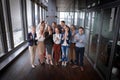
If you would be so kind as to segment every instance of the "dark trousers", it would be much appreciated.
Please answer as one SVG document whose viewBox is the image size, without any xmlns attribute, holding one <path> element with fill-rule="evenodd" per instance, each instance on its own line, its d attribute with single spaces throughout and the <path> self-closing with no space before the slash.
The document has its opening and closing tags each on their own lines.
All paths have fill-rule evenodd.
<svg viewBox="0 0 120 80">
<path fill-rule="evenodd" d="M 76 59 L 76 64 L 79 65 L 79 60 L 80 62 L 80 66 L 83 66 L 84 52 L 85 48 L 84 47 L 80 47 L 79 49 L 79 47 L 75 47 Z"/>
</svg>

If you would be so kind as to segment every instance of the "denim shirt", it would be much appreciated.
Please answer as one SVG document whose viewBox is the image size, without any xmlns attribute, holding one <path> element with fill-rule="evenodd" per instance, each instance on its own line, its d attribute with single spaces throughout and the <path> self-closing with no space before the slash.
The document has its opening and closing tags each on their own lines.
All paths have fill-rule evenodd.
<svg viewBox="0 0 120 80">
<path fill-rule="evenodd" d="M 85 47 L 86 43 L 86 38 L 85 34 L 82 34 L 82 35 L 78 33 L 75 35 L 75 44 L 76 42 L 75 46 L 81 48 L 81 47 Z M 79 41 L 83 40 L 82 41 L 82 42 Z"/>
</svg>

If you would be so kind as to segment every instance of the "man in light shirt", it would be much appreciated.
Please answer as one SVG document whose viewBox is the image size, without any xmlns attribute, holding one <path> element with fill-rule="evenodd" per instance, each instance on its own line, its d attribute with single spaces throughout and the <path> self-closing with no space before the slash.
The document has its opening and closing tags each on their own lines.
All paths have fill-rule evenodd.
<svg viewBox="0 0 120 80">
<path fill-rule="evenodd" d="M 79 66 L 79 60 L 80 62 L 80 67 L 81 71 L 84 71 L 83 65 L 84 55 L 85 48 L 86 42 L 86 37 L 84 33 L 84 28 L 83 27 L 79 27 L 79 34 L 78 32 L 75 36 L 75 42 L 76 42 L 75 46 L 76 60 L 76 65 Z M 73 66 L 73 68 L 75 67 L 77 66 Z"/>
</svg>

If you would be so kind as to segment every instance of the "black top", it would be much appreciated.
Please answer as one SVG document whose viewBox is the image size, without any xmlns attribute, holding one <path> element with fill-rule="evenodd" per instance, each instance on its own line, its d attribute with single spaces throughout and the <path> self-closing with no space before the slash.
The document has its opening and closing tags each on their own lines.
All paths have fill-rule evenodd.
<svg viewBox="0 0 120 80">
<path fill-rule="evenodd" d="M 53 34 L 49 35 L 49 32 L 45 32 L 44 35 L 45 33 L 45 40 L 44 41 L 45 45 L 53 45 Z"/>
<path fill-rule="evenodd" d="M 35 38 L 37 37 L 36 33 L 34 34 L 33 35 L 30 31 L 30 34 L 29 32 L 27 37 L 28 43 L 29 46 L 37 45 L 37 40 Z"/>
</svg>

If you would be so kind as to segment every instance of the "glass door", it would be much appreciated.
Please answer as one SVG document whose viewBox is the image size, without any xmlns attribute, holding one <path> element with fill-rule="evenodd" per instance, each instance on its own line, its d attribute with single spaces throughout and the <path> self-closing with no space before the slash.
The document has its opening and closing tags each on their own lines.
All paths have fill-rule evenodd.
<svg viewBox="0 0 120 80">
<path fill-rule="evenodd" d="M 113 54 L 115 54 L 113 62 L 112 73 L 111 80 L 120 80 L 120 28 L 119 30 L 119 34 L 117 40 L 117 42 L 115 48 L 115 53 Z"/>
<path fill-rule="evenodd" d="M 101 73 L 104 78 L 106 78 L 107 73 L 108 75 L 109 65 L 108 67 L 109 63 L 108 65 L 110 59 L 111 51 L 113 40 L 115 28 L 114 23 L 114 19 L 116 11 L 116 8 L 107 8 L 109 9 L 105 9 L 101 10 L 103 11 L 102 23 L 100 37 L 99 41 L 100 41 L 98 49 L 99 50 L 98 53 L 97 61 L 96 66 L 97 68 Z"/>
</svg>

